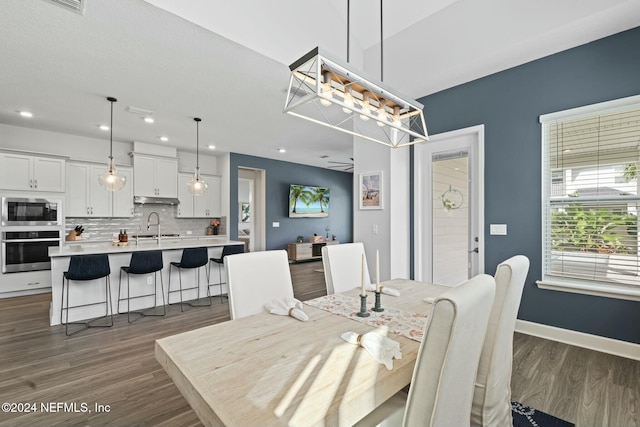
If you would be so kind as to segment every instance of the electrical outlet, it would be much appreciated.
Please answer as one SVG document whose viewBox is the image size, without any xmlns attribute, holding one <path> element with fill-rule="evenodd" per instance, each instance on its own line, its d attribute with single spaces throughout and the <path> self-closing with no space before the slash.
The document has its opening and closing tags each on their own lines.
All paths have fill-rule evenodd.
<svg viewBox="0 0 640 427">
<path fill-rule="evenodd" d="M 372 234 L 378 234 L 378 226 L 379 225 L 376 224 L 372 225 Z"/>
<path fill-rule="evenodd" d="M 150 274 L 148 277 L 147 275 L 147 284 L 149 285 L 153 284 L 153 278 Z"/>
<path fill-rule="evenodd" d="M 280 227 L 280 223 L 278 222 L 273 222 L 272 225 L 272 227 L 276 228 Z"/>
</svg>

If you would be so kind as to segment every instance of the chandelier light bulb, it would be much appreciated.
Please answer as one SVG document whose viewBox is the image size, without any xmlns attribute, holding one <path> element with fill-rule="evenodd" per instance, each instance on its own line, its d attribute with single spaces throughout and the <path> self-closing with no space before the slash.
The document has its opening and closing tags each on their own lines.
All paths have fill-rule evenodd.
<svg viewBox="0 0 640 427">
<path fill-rule="evenodd" d="M 333 99 L 330 73 L 326 70 L 323 74 L 322 93 L 323 97 L 320 98 L 320 102 L 323 106 L 327 107 L 333 104 L 328 98 Z"/>
<path fill-rule="evenodd" d="M 369 104 L 370 95 L 368 91 L 366 91 L 362 93 L 363 97 L 363 98 L 361 106 L 361 110 L 360 119 L 364 121 L 368 121 L 370 116 L 366 115 L 371 113 L 370 102 Z"/>
<path fill-rule="evenodd" d="M 384 127 L 387 121 L 388 117 L 388 115 L 385 108 L 386 102 L 383 98 L 379 102 L 379 107 L 377 111 L 377 119 L 378 117 L 376 124 L 381 127 Z"/>
<path fill-rule="evenodd" d="M 344 99 L 344 102 L 345 106 L 341 109 L 347 114 L 351 114 L 354 107 L 354 99 L 351 93 L 351 89 L 350 86 L 345 87 Z"/>
<path fill-rule="evenodd" d="M 396 106 L 394 108 L 393 120 L 392 120 L 394 125 L 396 126 L 400 126 L 402 125 L 399 114 L 399 108 L 400 107 Z"/>
</svg>

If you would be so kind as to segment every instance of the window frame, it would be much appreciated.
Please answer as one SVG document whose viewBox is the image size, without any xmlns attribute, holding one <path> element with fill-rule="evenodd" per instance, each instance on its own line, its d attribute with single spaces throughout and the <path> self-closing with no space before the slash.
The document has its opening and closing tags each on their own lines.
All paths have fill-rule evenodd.
<svg viewBox="0 0 640 427">
<path fill-rule="evenodd" d="M 560 291 L 636 301 L 640 301 L 640 286 L 628 284 L 619 284 L 611 282 L 584 280 L 573 278 L 563 278 L 549 275 L 547 271 L 548 266 L 546 261 L 548 244 L 551 234 L 550 226 L 547 222 L 547 218 L 550 214 L 553 185 L 553 175 L 548 183 L 545 174 L 547 170 L 545 166 L 549 163 L 551 154 L 547 152 L 547 144 L 545 140 L 549 126 L 556 122 L 578 119 L 591 116 L 615 113 L 635 108 L 640 108 L 640 95 L 618 99 L 542 115 L 538 118 L 541 124 L 541 214 L 542 236 L 542 279 L 535 282 L 539 288 Z"/>
</svg>

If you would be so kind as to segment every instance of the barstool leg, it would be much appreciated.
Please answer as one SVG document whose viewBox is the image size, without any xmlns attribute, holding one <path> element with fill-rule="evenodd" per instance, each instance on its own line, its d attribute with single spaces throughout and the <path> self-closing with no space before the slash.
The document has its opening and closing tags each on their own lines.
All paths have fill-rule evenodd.
<svg viewBox="0 0 640 427">
<path fill-rule="evenodd" d="M 127 274 L 127 317 L 128 323 L 132 323 L 130 317 L 131 312 L 130 307 L 130 302 L 131 298 L 130 293 L 130 276 L 131 275 Z"/>
<path fill-rule="evenodd" d="M 182 269 L 178 269 L 179 277 L 180 292 L 180 296 L 181 312 L 184 312 L 183 297 L 182 293 L 183 293 L 182 289 L 181 270 Z"/>
<path fill-rule="evenodd" d="M 65 280 L 63 276 L 62 285 L 61 300 L 60 319 L 60 323 L 63 324 L 63 320 L 64 302 L 64 295 L 65 285 L 64 287 Z"/>
<path fill-rule="evenodd" d="M 223 262 L 225 261 L 223 261 L 218 265 L 219 277 L 219 284 L 218 282 L 220 289 L 221 304 L 222 302 L 224 297 L 223 294 L 222 279 L 221 274 L 223 266 Z"/>
<path fill-rule="evenodd" d="M 109 302 L 108 303 L 108 307 L 106 307 L 107 315 L 106 313 L 105 318 L 108 314 L 110 308 L 111 316 L 111 324 L 108 326 L 110 327 L 114 325 L 114 314 L 113 310 L 112 303 L 110 288 L 110 278 L 108 275 L 106 278 L 106 298 L 105 303 Z"/>
<path fill-rule="evenodd" d="M 163 315 L 161 316 L 166 316 L 166 304 L 163 286 L 163 278 L 162 271 L 160 271 L 161 292 L 163 303 Z M 154 286 L 157 286 L 157 273 L 159 272 L 154 272 Z"/>
</svg>

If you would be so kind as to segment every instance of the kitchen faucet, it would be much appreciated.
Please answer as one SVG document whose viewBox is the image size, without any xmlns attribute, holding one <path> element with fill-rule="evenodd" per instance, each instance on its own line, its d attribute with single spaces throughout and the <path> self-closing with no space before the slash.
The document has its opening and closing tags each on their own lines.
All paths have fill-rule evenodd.
<svg viewBox="0 0 640 427">
<path fill-rule="evenodd" d="M 157 228 L 157 238 L 159 244 L 160 242 L 161 235 L 160 228 L 160 220 L 159 216 L 157 212 L 153 211 L 149 215 L 147 219 L 147 230 L 149 230 L 152 225 L 155 225 Z M 150 223 L 151 217 L 153 215 L 155 214 L 157 221 L 155 224 Z"/>
</svg>

